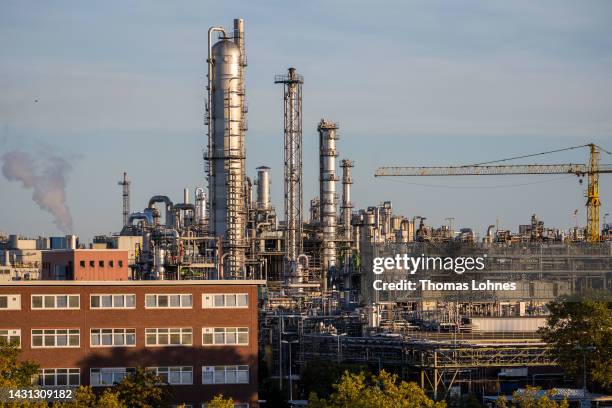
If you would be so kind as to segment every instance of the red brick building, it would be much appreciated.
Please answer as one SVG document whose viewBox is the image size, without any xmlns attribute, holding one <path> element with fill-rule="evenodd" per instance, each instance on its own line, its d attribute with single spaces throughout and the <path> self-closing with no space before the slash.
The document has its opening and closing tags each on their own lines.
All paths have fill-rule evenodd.
<svg viewBox="0 0 612 408">
<path fill-rule="evenodd" d="M 104 249 L 78 249 L 74 250 L 57 250 L 43 251 L 42 256 L 42 268 L 41 279 L 46 280 L 104 280 L 108 281 L 121 280 L 127 280 L 129 276 L 128 261 L 128 251 L 124 250 Z"/>
<path fill-rule="evenodd" d="M 40 365 L 39 384 L 46 386 L 67 386 L 90 385 L 97 389 L 114 384 L 137 367 L 151 368 L 171 384 L 175 393 L 174 401 L 197 407 L 219 393 L 233 397 L 237 407 L 257 407 L 258 327 L 257 287 L 264 281 L 235 280 L 202 281 L 135 281 L 113 282 L 89 281 L 19 281 L 0 284 L 0 339 L 19 343 L 22 350 L 21 358 L 33 360 Z"/>
</svg>

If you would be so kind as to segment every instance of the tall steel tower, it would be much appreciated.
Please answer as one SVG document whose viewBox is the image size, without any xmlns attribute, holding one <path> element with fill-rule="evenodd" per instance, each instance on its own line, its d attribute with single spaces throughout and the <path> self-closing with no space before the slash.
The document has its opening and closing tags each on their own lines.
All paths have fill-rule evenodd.
<svg viewBox="0 0 612 408">
<path fill-rule="evenodd" d="M 349 245 L 352 246 L 352 240 L 353 238 L 351 222 L 352 212 L 353 206 L 351 200 L 351 186 L 353 183 L 351 175 L 351 170 L 354 166 L 354 162 L 352 160 L 344 159 L 341 162 L 341 167 L 343 171 L 342 180 L 343 191 L 341 211 L 342 213 L 341 218 L 344 230 L 345 238 L 349 241 Z"/>
<path fill-rule="evenodd" d="M 303 77 L 297 74 L 295 68 L 288 68 L 288 75 L 277 75 L 274 82 L 284 84 L 284 181 L 286 233 L 285 252 L 285 277 L 289 276 L 294 281 L 300 281 L 302 277 L 298 276 L 297 259 L 302 250 L 303 197 L 302 168 L 302 93 Z"/>
<path fill-rule="evenodd" d="M 122 211 L 123 219 L 123 225 L 124 227 L 128 225 L 130 213 L 130 182 L 127 177 L 127 173 L 124 171 L 122 180 L 118 182 L 118 185 L 122 186 L 122 193 L 123 207 Z"/>
<path fill-rule="evenodd" d="M 322 119 L 318 125 L 320 154 L 320 212 L 321 224 L 323 235 L 321 267 L 322 265 L 322 274 L 321 278 L 322 290 L 327 290 L 327 274 L 330 269 L 336 266 L 336 257 L 337 253 L 336 242 L 337 208 L 336 185 L 338 178 L 336 174 L 336 159 L 338 155 L 336 148 L 336 143 L 338 139 L 337 131 L 339 127 L 337 123 Z"/>
<path fill-rule="evenodd" d="M 208 162 L 207 168 L 209 193 L 209 227 L 213 235 L 222 239 L 223 253 L 222 257 L 225 261 L 223 274 L 225 278 L 241 278 L 245 272 L 246 226 L 247 211 L 246 207 L 245 184 L 246 175 L 245 164 L 246 110 L 244 73 L 246 64 L 246 57 L 244 45 L 244 20 L 235 18 L 233 36 L 221 27 L 211 27 L 208 32 L 208 77 L 206 115 L 208 130 L 208 149 L 205 158 Z M 213 44 L 212 34 L 216 32 L 221 34 L 217 41 Z"/>
</svg>

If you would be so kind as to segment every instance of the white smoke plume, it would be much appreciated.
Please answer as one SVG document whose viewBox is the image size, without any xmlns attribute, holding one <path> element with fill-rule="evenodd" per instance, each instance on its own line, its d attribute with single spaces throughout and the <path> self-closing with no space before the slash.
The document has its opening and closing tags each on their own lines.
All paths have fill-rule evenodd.
<svg viewBox="0 0 612 408">
<path fill-rule="evenodd" d="M 32 198 L 42 210 L 49 212 L 54 218 L 55 225 L 64 233 L 71 233 L 73 229 L 73 220 L 66 202 L 66 194 L 65 190 L 67 175 L 72 169 L 71 165 L 66 159 L 50 153 L 44 153 L 33 155 L 27 152 L 14 150 L 3 154 L 0 158 L 3 163 L 2 168 L 2 173 L 8 180 L 21 182 L 24 189 L 33 189 Z"/>
</svg>

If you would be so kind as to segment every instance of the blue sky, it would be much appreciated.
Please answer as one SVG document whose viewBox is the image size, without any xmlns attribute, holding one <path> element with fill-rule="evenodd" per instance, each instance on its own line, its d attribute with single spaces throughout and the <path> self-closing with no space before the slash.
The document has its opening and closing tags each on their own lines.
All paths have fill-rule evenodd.
<svg viewBox="0 0 612 408">
<path fill-rule="evenodd" d="M 49 151 L 70 158 L 73 167 L 67 185 L 67 202 L 73 214 L 75 232 L 85 238 L 121 229 L 121 198 L 117 182 L 125 170 L 132 180 L 132 210 L 142 210 L 151 195 L 166 194 L 178 202 L 183 188 L 204 185 L 202 148 L 205 144 L 203 112 L 207 28 L 212 25 L 231 27 L 233 17 L 244 17 L 246 29 L 249 130 L 247 136 L 247 165 L 252 176 L 259 165 L 269 165 L 273 173 L 272 199 L 280 214 L 282 191 L 282 91 L 272 78 L 294 65 L 304 77 L 304 136 L 305 202 L 318 193 L 317 123 L 322 116 L 340 123 L 339 157 L 355 159 L 353 203 L 360 209 L 390 199 L 396 212 L 409 216 L 422 215 L 438 226 L 453 216 L 457 225 L 476 228 L 481 233 L 498 219 L 503 227 L 515 229 L 535 212 L 548 224 L 566 228 L 574 224 L 570 213 L 579 208 L 579 221 L 585 223 L 583 188 L 574 177 L 545 176 L 529 177 L 374 179 L 373 172 L 379 165 L 437 165 L 471 163 L 594 142 L 612 151 L 612 4 L 607 1 L 403 1 L 374 3 L 370 1 L 249 2 L 165 1 L 0 1 L 0 154 L 15 149 L 36 153 Z M 1 177 L 0 231 L 31 235 L 58 233 L 50 215 L 37 208 L 28 190 Z M 586 162 L 586 149 L 536 159 L 539 163 Z M 602 176 L 602 215 L 611 211 L 612 176 Z M 612 155 L 601 160 L 612 164 Z"/>
</svg>

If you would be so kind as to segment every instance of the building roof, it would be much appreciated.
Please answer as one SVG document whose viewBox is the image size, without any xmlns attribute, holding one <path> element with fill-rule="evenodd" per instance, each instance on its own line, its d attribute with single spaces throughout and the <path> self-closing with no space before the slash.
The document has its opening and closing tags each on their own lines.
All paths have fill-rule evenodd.
<svg viewBox="0 0 612 408">
<path fill-rule="evenodd" d="M 266 280 L 250 280 L 243 279 L 239 280 L 151 280 L 93 281 L 53 280 L 32 280 L 14 281 L 0 282 L 0 287 L 35 286 L 203 286 L 226 285 L 266 285 Z"/>
</svg>

